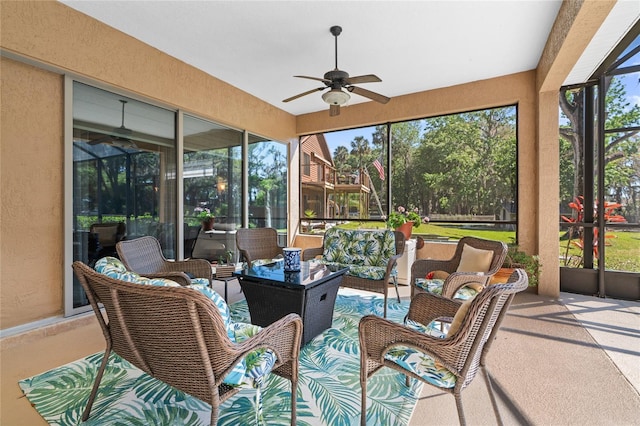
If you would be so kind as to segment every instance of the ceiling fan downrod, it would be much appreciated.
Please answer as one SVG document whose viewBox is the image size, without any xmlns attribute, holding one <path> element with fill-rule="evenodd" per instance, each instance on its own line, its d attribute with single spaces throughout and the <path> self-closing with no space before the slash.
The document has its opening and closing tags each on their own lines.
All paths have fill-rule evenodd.
<svg viewBox="0 0 640 426">
<path fill-rule="evenodd" d="M 334 36 L 335 44 L 335 70 L 338 70 L 338 37 L 341 33 L 343 29 L 339 26 L 332 26 L 330 29 L 331 34 Z"/>
</svg>

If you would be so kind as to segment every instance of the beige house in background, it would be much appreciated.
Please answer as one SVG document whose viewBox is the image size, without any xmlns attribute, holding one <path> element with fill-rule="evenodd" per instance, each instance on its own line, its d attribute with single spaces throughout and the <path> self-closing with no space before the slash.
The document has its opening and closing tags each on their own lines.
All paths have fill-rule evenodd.
<svg viewBox="0 0 640 426">
<path fill-rule="evenodd" d="M 562 5 L 537 68 L 524 72 L 435 90 L 396 97 L 387 106 L 371 102 L 349 106 L 349 113 L 330 118 L 325 111 L 294 116 L 58 2 L 2 1 L 0 10 L 1 136 L 0 189 L 1 193 L 0 232 L 0 332 L 34 329 L 64 315 L 64 282 L 71 278 L 70 242 L 65 233 L 65 168 L 65 135 L 69 135 L 70 111 L 65 110 L 66 80 L 73 79 L 195 114 L 227 126 L 247 131 L 290 144 L 290 179 L 289 236 L 294 239 L 299 217 L 299 168 L 299 136 L 335 130 L 506 105 L 518 104 L 518 170 L 519 242 L 527 252 L 539 254 L 544 267 L 538 293 L 553 297 L 559 295 L 558 224 L 558 206 L 558 91 L 563 81 L 616 1 L 570 1 Z"/>
</svg>

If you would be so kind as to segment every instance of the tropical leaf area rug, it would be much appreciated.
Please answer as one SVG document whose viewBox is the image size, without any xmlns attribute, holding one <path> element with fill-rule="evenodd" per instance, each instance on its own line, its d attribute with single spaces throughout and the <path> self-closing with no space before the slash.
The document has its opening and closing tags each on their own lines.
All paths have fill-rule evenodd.
<svg viewBox="0 0 640 426">
<path fill-rule="evenodd" d="M 311 341 L 301 350 L 297 408 L 297 425 L 358 425 L 360 420 L 361 390 L 359 380 L 359 354 L 358 323 L 363 314 L 374 312 L 381 316 L 383 311 L 383 300 L 380 296 L 348 289 L 340 289 L 336 302 L 332 327 Z M 87 425 L 207 425 L 210 420 L 210 405 L 152 378 L 116 355 L 112 355 L 104 376 Z M 102 357 L 102 352 L 21 381 L 19 385 L 32 404 L 48 423 L 58 425 L 78 425 Z M 404 375 L 385 367 L 368 381 L 367 425 L 407 425 L 423 385 L 412 379 L 406 388 Z M 290 425 L 290 383 L 272 373 L 262 387 L 263 418 L 257 421 L 255 405 L 256 391 L 251 389 L 243 390 L 221 406 L 218 425 L 232 426 L 243 425 Z M 408 309 L 408 300 L 400 303 L 390 296 L 388 308 L 388 319 L 401 323 Z M 234 321 L 251 322 L 246 304 L 243 300 L 231 306 Z"/>
</svg>

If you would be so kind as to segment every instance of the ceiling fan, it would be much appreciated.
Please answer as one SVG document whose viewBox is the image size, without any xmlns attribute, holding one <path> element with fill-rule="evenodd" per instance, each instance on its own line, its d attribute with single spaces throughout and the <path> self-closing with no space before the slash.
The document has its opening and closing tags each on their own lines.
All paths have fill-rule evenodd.
<svg viewBox="0 0 640 426">
<path fill-rule="evenodd" d="M 136 144 L 129 138 L 133 135 L 133 131 L 124 125 L 124 111 L 127 101 L 121 99 L 120 101 L 122 104 L 122 122 L 120 127 L 114 128 L 110 134 L 105 136 L 88 142 L 91 145 L 95 145 L 99 144 L 104 143 L 127 148 L 137 148 Z"/>
<path fill-rule="evenodd" d="M 283 102 L 288 102 L 312 93 L 329 88 L 330 90 L 322 94 L 322 99 L 330 105 L 330 116 L 336 116 L 340 114 L 340 106 L 345 104 L 351 98 L 348 92 L 357 94 L 378 102 L 385 104 L 391 99 L 383 95 L 352 85 L 355 84 L 377 82 L 382 82 L 380 78 L 372 74 L 350 77 L 348 73 L 338 69 L 338 65 L 337 40 L 342 31 L 341 26 L 332 26 L 330 29 L 331 34 L 335 37 L 335 69 L 325 73 L 323 78 L 304 76 L 293 76 L 298 78 L 302 78 L 320 81 L 324 83 L 326 87 L 321 87 L 307 91 L 283 100 Z"/>
</svg>

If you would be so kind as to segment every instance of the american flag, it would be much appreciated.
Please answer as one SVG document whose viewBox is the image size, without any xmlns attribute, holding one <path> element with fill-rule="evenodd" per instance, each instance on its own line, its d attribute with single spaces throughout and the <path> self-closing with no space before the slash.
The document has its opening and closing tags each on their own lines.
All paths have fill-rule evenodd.
<svg viewBox="0 0 640 426">
<path fill-rule="evenodd" d="M 376 168 L 379 174 L 379 176 L 381 180 L 385 180 L 385 176 L 384 169 L 382 165 L 378 159 L 375 159 L 373 162 L 374 167 Z"/>
</svg>

